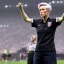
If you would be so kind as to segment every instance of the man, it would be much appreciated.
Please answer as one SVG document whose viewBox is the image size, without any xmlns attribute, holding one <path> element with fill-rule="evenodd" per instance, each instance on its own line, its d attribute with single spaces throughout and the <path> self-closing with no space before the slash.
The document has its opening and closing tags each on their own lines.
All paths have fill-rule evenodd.
<svg viewBox="0 0 64 64">
<path fill-rule="evenodd" d="M 2 56 L 3 60 L 6 60 L 7 59 L 8 51 L 5 47 L 3 50 L 3 55 Z"/>
<path fill-rule="evenodd" d="M 35 27 L 37 31 L 37 43 L 35 52 L 34 57 L 34 64 L 57 64 L 56 53 L 54 41 L 55 32 L 58 25 L 62 24 L 61 23 L 64 19 L 64 13 L 61 17 L 55 18 L 50 18 L 49 15 L 52 9 L 51 5 L 47 3 L 41 2 L 43 3 L 39 3 L 38 6 L 38 8 L 40 13 L 41 19 L 32 19 L 28 17 L 23 8 L 23 4 L 22 3 L 18 3 L 18 8 L 19 8 L 22 15 L 25 21 L 32 23 L 32 27 Z"/>
<path fill-rule="evenodd" d="M 34 51 L 35 51 L 36 45 L 36 36 L 34 35 L 33 34 L 31 38 L 31 42 L 32 43 L 28 44 L 27 49 L 28 57 L 27 64 L 33 64 Z"/>
</svg>

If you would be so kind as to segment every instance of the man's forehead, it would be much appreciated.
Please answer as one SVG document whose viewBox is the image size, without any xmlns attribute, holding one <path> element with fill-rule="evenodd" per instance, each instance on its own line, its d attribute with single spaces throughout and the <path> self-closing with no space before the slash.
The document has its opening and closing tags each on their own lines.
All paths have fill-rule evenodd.
<svg viewBox="0 0 64 64">
<path fill-rule="evenodd" d="M 46 9 L 46 6 L 40 6 L 39 10 L 40 9 Z"/>
</svg>

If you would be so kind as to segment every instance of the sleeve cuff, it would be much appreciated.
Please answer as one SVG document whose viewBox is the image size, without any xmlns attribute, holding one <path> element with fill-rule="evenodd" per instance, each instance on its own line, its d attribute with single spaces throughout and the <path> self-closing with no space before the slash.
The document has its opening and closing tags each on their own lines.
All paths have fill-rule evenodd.
<svg viewBox="0 0 64 64">
<path fill-rule="evenodd" d="M 33 22 L 33 17 L 32 19 L 32 24 Z"/>
<path fill-rule="evenodd" d="M 58 22 L 58 17 L 56 17 L 56 22 Z"/>
</svg>

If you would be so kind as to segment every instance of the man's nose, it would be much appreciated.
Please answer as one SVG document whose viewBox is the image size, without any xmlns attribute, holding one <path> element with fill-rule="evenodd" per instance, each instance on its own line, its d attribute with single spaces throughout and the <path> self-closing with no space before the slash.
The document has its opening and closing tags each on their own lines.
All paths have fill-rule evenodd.
<svg viewBox="0 0 64 64">
<path fill-rule="evenodd" d="M 40 11 L 40 13 L 43 13 L 43 11 Z"/>
</svg>

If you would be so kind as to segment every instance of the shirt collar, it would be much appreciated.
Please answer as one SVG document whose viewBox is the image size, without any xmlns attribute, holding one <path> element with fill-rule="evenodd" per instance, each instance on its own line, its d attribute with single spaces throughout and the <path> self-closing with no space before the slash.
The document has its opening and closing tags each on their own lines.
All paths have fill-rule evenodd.
<svg viewBox="0 0 64 64">
<path fill-rule="evenodd" d="M 40 22 L 40 23 L 44 23 L 42 18 Z M 46 22 L 47 24 L 48 20 L 50 20 L 49 16 Z"/>
</svg>

